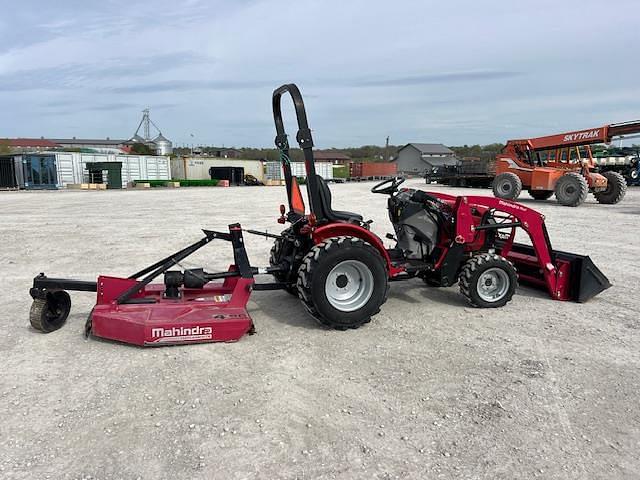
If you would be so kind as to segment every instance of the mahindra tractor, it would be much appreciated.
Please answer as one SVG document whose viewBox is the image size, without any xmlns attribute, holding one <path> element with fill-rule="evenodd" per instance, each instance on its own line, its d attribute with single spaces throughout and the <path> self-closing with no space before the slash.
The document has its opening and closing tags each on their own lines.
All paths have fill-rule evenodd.
<svg viewBox="0 0 640 480">
<path fill-rule="evenodd" d="M 29 320 L 34 329 L 50 333 L 64 325 L 71 307 L 69 290 L 96 292 L 96 302 L 85 323 L 85 334 L 143 346 L 238 340 L 256 329 L 246 307 L 252 291 L 281 296 L 285 290 L 299 299 L 311 316 L 324 326 L 339 330 L 357 328 L 369 322 L 384 306 L 392 282 L 415 281 L 423 288 L 458 286 L 461 294 L 472 307 L 495 308 L 508 304 L 520 282 L 544 289 L 555 300 L 585 301 L 609 287 L 609 281 L 587 256 L 552 250 L 543 215 L 525 206 L 501 199 L 478 196 L 455 196 L 403 187 L 404 179 L 396 176 L 372 187 L 372 194 L 385 195 L 392 232 L 386 235 L 387 244 L 371 230 L 372 222 L 359 213 L 335 208 L 328 183 L 315 172 L 312 135 L 300 90 L 292 83 L 274 90 L 272 102 L 277 144 L 286 185 L 287 205 L 280 205 L 277 222 L 284 227 L 280 235 L 246 228 L 232 222 L 226 231 L 203 230 L 204 238 L 126 277 L 101 275 L 94 281 L 47 277 L 43 272 L 34 278 L 30 294 L 33 299 Z M 209 272 L 202 268 L 180 269 L 183 259 L 214 240 L 232 243 L 233 262 L 226 271 Z M 298 124 L 297 141 L 304 153 L 307 203 L 291 168 L 288 137 L 284 128 L 281 106 L 283 95 L 291 97 Z M 267 267 L 251 265 L 243 238 L 243 233 L 268 237 L 274 241 Z M 531 239 L 529 245 L 513 242 L 518 228 Z M 153 281 L 162 275 L 164 281 Z"/>
<path fill-rule="evenodd" d="M 601 143 L 609 143 L 615 138 L 640 132 L 640 121 L 632 121 L 583 130 L 535 138 L 508 141 L 501 154 L 497 155 L 496 168 L 496 176 L 493 182 L 493 192 L 496 197 L 509 200 L 517 200 L 523 188 L 527 190 L 531 197 L 536 200 L 546 200 L 555 194 L 556 200 L 562 205 L 575 207 L 583 203 L 590 191 L 600 204 L 617 204 L 625 197 L 627 185 L 623 176 L 613 171 L 599 172 L 592 156 L 590 145 Z"/>
</svg>

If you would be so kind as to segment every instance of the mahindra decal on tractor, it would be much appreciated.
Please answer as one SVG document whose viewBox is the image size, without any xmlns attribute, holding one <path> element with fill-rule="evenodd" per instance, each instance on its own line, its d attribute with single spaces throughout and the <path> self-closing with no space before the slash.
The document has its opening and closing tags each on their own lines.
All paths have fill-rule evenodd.
<svg viewBox="0 0 640 480">
<path fill-rule="evenodd" d="M 609 143 L 615 138 L 640 133 L 640 120 L 608 125 L 602 127 L 535 138 L 508 141 L 501 154 L 497 156 L 496 167 L 496 176 L 493 182 L 493 192 L 496 197 L 512 200 L 517 199 L 524 187 L 534 200 L 545 200 L 554 195 L 559 203 L 566 206 L 578 206 L 585 201 L 590 191 L 600 204 L 617 204 L 625 197 L 627 184 L 623 176 L 615 171 L 600 171 L 593 158 L 590 145 L 601 143 Z"/>
<path fill-rule="evenodd" d="M 234 341 L 255 330 L 246 306 L 252 290 L 284 290 L 300 298 L 307 310 L 321 325 L 340 330 L 356 328 L 370 321 L 386 301 L 390 282 L 419 279 L 428 287 L 447 287 L 458 283 L 460 292 L 472 306 L 482 308 L 502 307 L 511 300 L 519 281 L 546 290 L 553 299 L 583 302 L 609 287 L 609 281 L 587 256 L 552 250 L 543 215 L 528 207 L 502 199 L 478 196 L 454 196 L 402 187 L 404 178 L 391 178 L 372 187 L 372 193 L 388 196 L 387 207 L 393 231 L 386 236 L 394 245 L 386 247 L 361 214 L 334 209 L 330 190 L 325 180 L 315 173 L 313 141 L 300 91 L 293 83 L 274 90 L 273 104 L 276 138 L 285 179 L 288 207 L 280 205 L 279 223 L 289 225 L 278 235 L 243 228 L 237 223 L 229 225 L 229 232 L 203 230 L 204 238 L 125 278 L 100 276 L 94 282 L 36 276 L 30 291 L 33 301 L 30 313 L 31 326 L 43 332 L 55 331 L 65 323 L 71 307 L 68 290 L 97 292 L 96 304 L 86 320 L 85 334 L 138 345 L 158 345 Z M 215 239 L 232 244 L 234 261 L 226 271 L 210 273 L 201 269 L 173 270 L 182 260 Z M 297 142 L 303 150 L 307 177 L 307 206 L 290 166 L 288 137 L 285 131 L 281 109 L 282 98 L 286 93 L 292 98 L 298 125 Z M 268 267 L 256 268 L 249 263 L 242 233 L 266 236 L 274 239 Z M 529 236 L 531 245 L 514 242 L 517 228 Z M 258 274 L 270 274 L 276 281 L 256 282 Z M 151 283 L 162 274 L 165 282 Z"/>
</svg>

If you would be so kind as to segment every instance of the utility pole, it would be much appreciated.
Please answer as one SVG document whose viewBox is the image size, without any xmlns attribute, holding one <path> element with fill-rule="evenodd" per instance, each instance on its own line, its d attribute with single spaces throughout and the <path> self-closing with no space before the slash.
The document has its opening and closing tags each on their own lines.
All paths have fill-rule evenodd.
<svg viewBox="0 0 640 480">
<path fill-rule="evenodd" d="M 389 136 L 387 136 L 386 139 L 385 148 L 385 152 L 384 157 L 386 162 L 388 162 L 390 161 L 389 154 Z"/>
</svg>

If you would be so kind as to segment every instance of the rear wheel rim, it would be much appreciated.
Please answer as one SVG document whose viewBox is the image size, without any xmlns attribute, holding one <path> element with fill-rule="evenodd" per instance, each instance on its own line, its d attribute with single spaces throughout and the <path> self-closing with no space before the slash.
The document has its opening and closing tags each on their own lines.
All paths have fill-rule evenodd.
<svg viewBox="0 0 640 480">
<path fill-rule="evenodd" d="M 325 294 L 327 299 L 331 306 L 340 311 L 347 312 L 355 311 L 363 307 L 369 300 L 373 294 L 374 286 L 373 274 L 369 268 L 362 262 L 355 260 L 346 260 L 339 263 L 332 269 L 327 277 L 325 284 Z"/>
<path fill-rule="evenodd" d="M 495 267 L 485 270 L 479 277 L 476 286 L 477 293 L 482 300 L 492 303 L 502 300 L 508 293 L 510 285 L 510 280 L 507 272 L 500 268 Z"/>
<path fill-rule="evenodd" d="M 500 190 L 503 194 L 507 194 L 511 192 L 511 185 L 508 181 L 504 180 L 500 186 Z"/>
</svg>

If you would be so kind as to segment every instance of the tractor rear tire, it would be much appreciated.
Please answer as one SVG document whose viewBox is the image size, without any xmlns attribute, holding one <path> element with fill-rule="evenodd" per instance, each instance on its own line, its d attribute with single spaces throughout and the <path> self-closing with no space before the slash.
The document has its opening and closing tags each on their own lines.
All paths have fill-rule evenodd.
<svg viewBox="0 0 640 480">
<path fill-rule="evenodd" d="M 496 176 L 493 182 L 493 193 L 495 197 L 510 200 L 515 200 L 520 195 L 522 188 L 522 183 L 520 179 L 516 174 L 509 172 L 505 172 Z"/>
<path fill-rule="evenodd" d="M 322 325 L 339 330 L 354 329 L 368 323 L 386 301 L 389 289 L 388 274 L 384 260 L 378 251 L 370 244 L 356 237 L 342 236 L 328 239 L 314 246 L 304 258 L 298 272 L 297 288 L 299 296 L 310 314 Z"/>
<path fill-rule="evenodd" d="M 575 172 L 567 172 L 557 182 L 555 188 L 555 195 L 558 202 L 559 203 L 565 206 L 577 207 L 582 204 L 586 200 L 589 190 L 589 188 L 586 180 L 582 174 Z"/>
<path fill-rule="evenodd" d="M 45 299 L 37 298 L 33 300 L 29 316 L 31 327 L 44 333 L 49 333 L 59 329 L 63 326 L 70 312 L 71 306 L 71 300 L 69 295 L 66 291 L 60 290 L 59 291 L 47 292 Z"/>
<path fill-rule="evenodd" d="M 282 251 L 285 241 L 284 237 L 276 238 L 270 251 L 269 262 L 272 267 L 281 264 L 281 259 Z M 278 272 L 272 274 L 276 281 L 287 284 L 286 291 L 292 295 L 297 297 L 298 295 L 297 289 L 295 283 L 290 281 L 286 272 Z M 284 235 L 290 232 L 290 228 L 281 233 Z"/>
<path fill-rule="evenodd" d="M 501 307 L 510 301 L 517 287 L 517 273 L 513 264 L 503 257 L 494 253 L 482 253 L 474 256 L 465 263 L 459 275 L 459 286 L 461 294 L 466 297 L 468 301 L 473 307 L 484 308 L 494 308 Z"/>
<path fill-rule="evenodd" d="M 553 196 L 554 192 L 551 190 L 528 190 L 529 195 L 534 199 L 537 200 L 546 200 Z"/>
<path fill-rule="evenodd" d="M 625 179 L 620 173 L 613 171 L 607 171 L 602 174 L 607 180 L 607 186 L 606 190 L 598 192 L 594 192 L 594 196 L 600 204 L 617 204 L 624 198 L 627 188 L 627 184 Z"/>
</svg>

